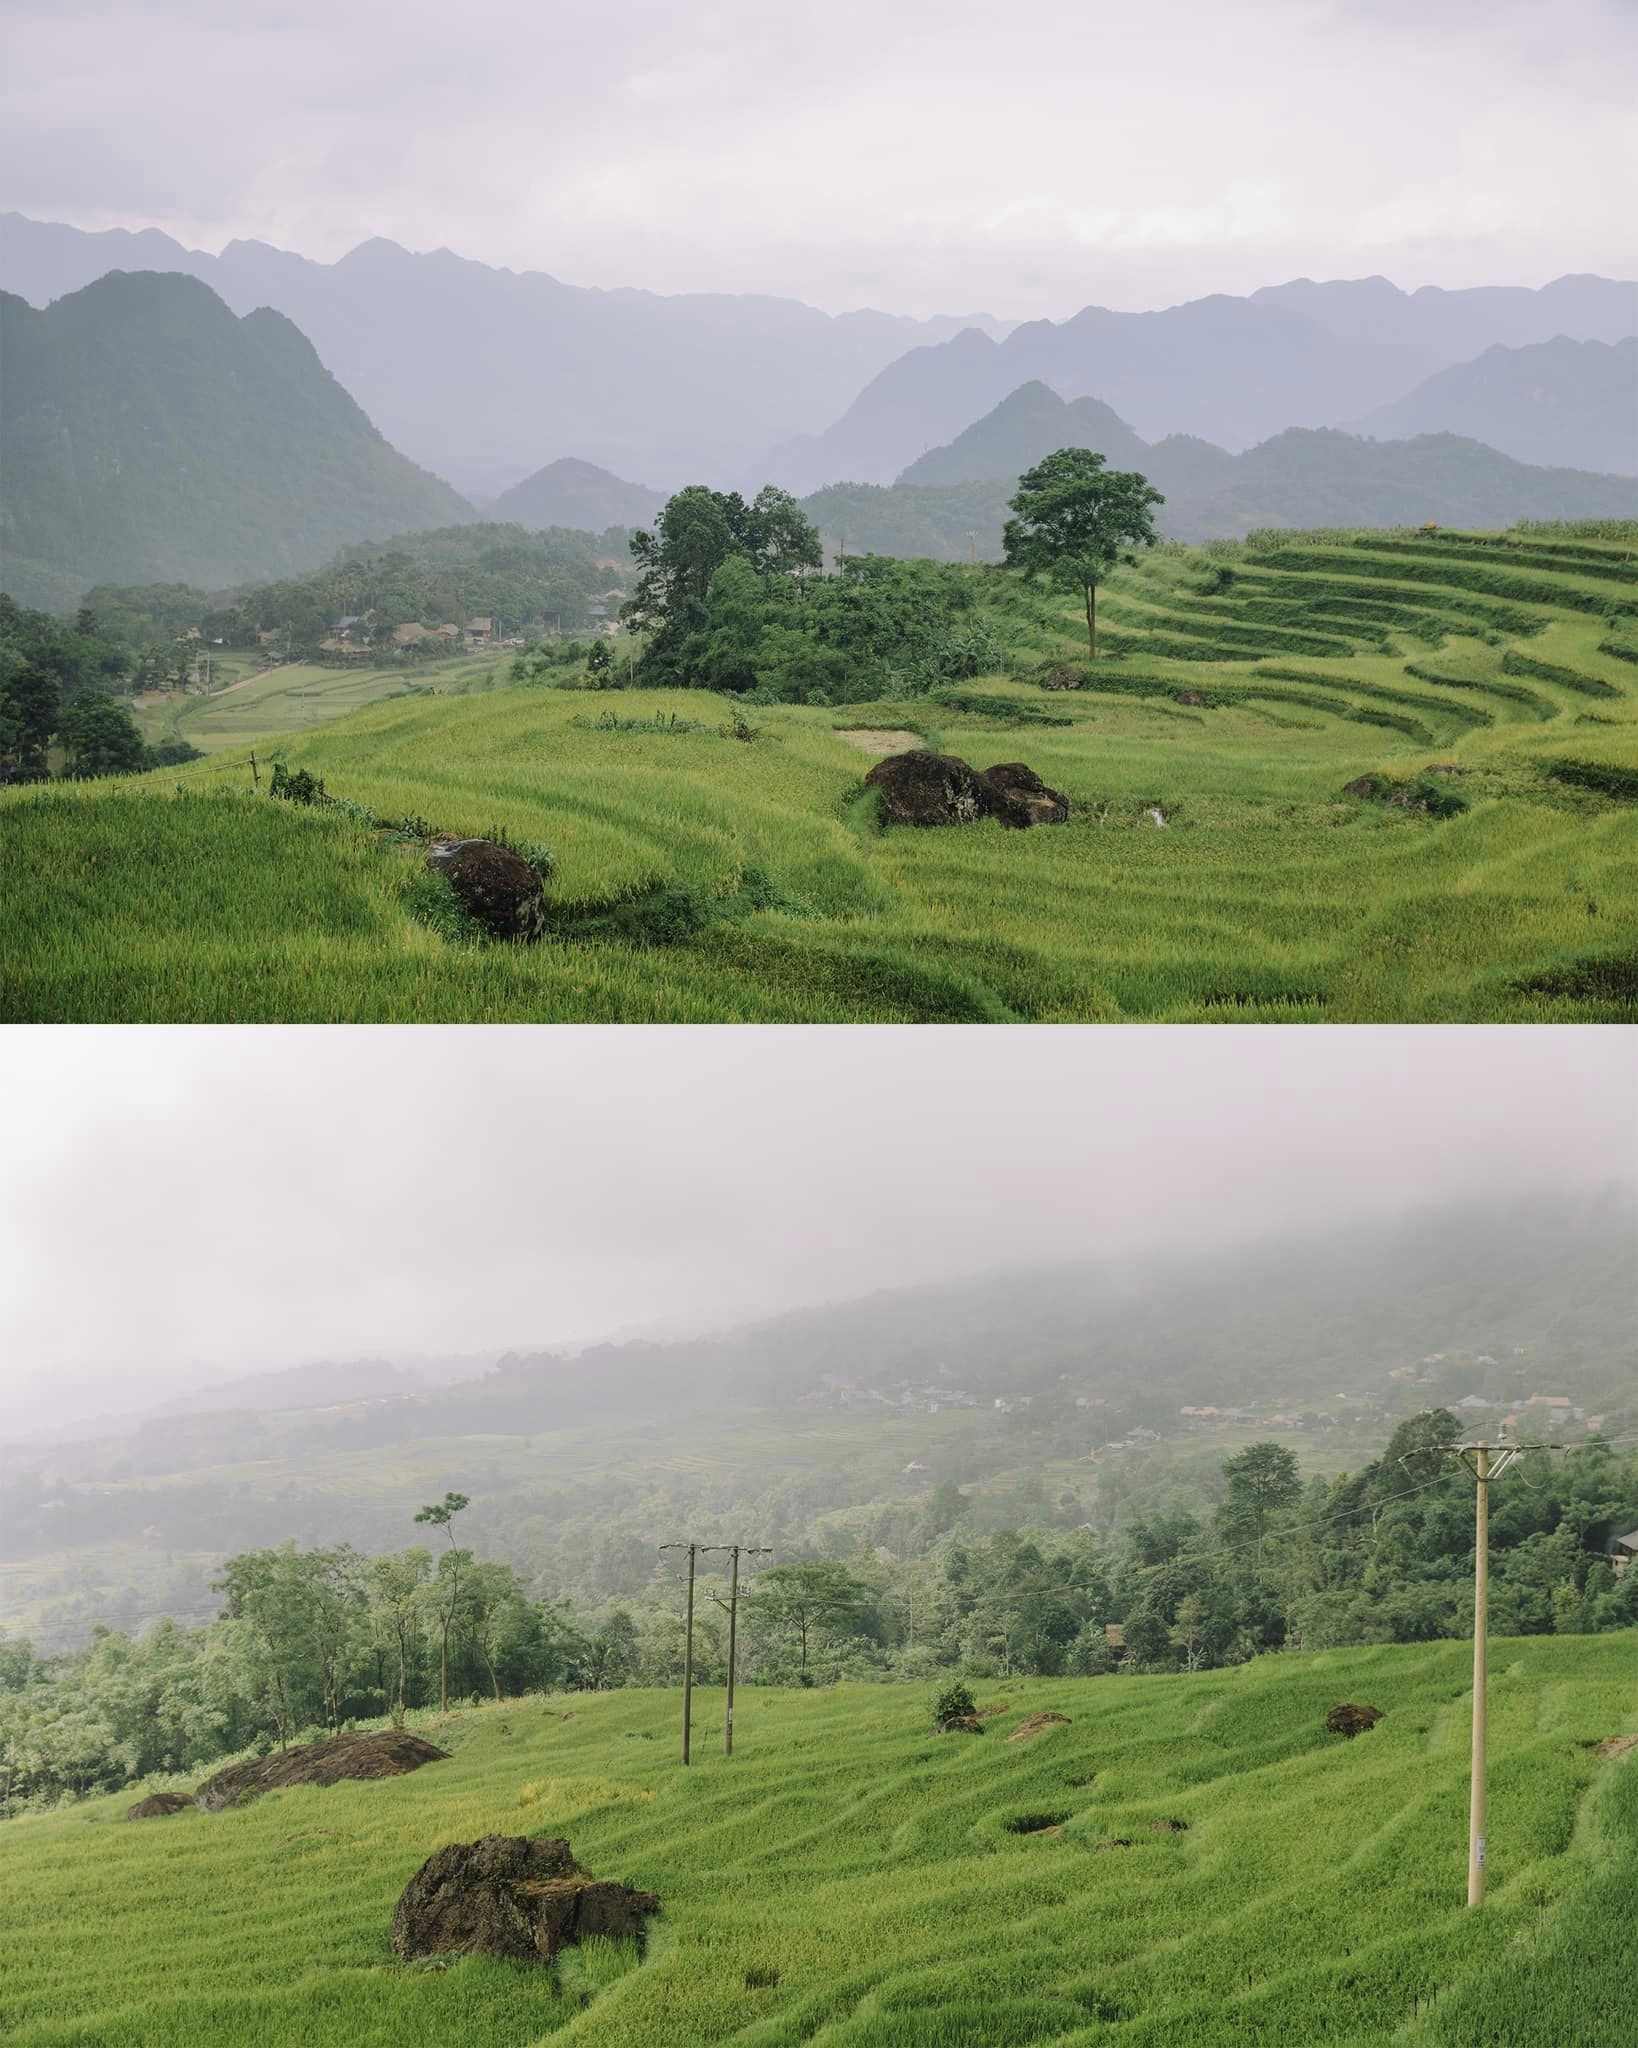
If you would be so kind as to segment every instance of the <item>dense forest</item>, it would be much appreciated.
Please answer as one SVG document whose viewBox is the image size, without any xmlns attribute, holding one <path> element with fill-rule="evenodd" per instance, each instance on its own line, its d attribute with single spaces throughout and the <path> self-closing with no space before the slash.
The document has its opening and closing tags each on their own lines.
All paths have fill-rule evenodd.
<svg viewBox="0 0 1638 2048">
<path fill-rule="evenodd" d="M 924 1682 L 958 1670 L 975 1677 L 1201 1670 L 1273 1651 L 1456 1637 L 1472 1626 L 1473 1492 L 1467 1469 L 1437 1447 L 1461 1440 L 1461 1424 L 1442 1408 L 1403 1421 L 1379 1456 L 1352 1474 L 1304 1479 L 1295 1453 L 1275 1441 L 1252 1443 L 1224 1461 L 1221 1503 L 1205 1518 L 1175 1507 L 1139 1518 L 1113 1543 L 1086 1529 L 974 1530 L 961 1486 L 947 1481 L 927 1494 L 901 1551 L 868 1544 L 850 1556 L 778 1555 L 750 1577 L 741 1605 L 740 1679 L 748 1684 L 817 1685 L 845 1677 Z M 626 1597 L 581 1610 L 458 1541 L 468 1497 L 452 1492 L 415 1516 L 433 1541 L 370 1557 L 344 1544 L 301 1550 L 293 1541 L 229 1557 L 218 1581 L 221 1616 L 200 1628 L 161 1623 L 140 1640 L 102 1628 L 84 1650 L 40 1658 L 23 1639 L 0 1639 L 0 1799 L 6 1814 L 165 1772 L 189 1772 L 227 1753 L 467 1698 L 679 1681 L 683 1654 L 683 1591 L 667 1554 Z M 1638 1626 L 1638 1570 L 1618 1574 L 1609 1553 L 1638 1518 L 1638 1456 L 1596 1441 L 1568 1455 L 1531 1451 L 1492 1489 L 1490 1626 L 1497 1635 L 1597 1632 Z M 696 1604 L 695 1677 L 721 1683 L 727 1650 L 719 1556 Z"/>
</svg>

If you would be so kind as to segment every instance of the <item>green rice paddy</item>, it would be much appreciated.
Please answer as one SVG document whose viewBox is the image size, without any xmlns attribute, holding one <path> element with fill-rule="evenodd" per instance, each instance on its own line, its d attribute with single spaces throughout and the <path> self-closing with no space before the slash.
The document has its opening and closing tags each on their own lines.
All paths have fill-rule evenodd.
<svg viewBox="0 0 1638 2048">
<path fill-rule="evenodd" d="M 231 1813 L 126 1822 L 134 1791 L 5 1825 L 0 1877 L 8 1939 L 0 1949 L 0 2014 L 17 2048 L 402 2048 L 525 2048 L 544 2039 L 612 2048 L 1035 2048 L 1170 2048 L 1176 2043 L 1355 2048 L 1626 2048 L 1637 2019 L 1629 1916 L 1638 1870 L 1638 1760 L 1600 1760 L 1595 1744 L 1638 1725 L 1638 1670 L 1631 1636 L 1524 1638 L 1492 1645 L 1489 1898 L 1466 1909 L 1468 1649 L 1453 1643 L 1268 1658 L 1209 1675 L 983 1683 L 979 1704 L 1000 1707 L 982 1736 L 934 1736 L 922 1687 L 741 1691 L 733 1759 L 720 1754 L 721 1692 L 697 1694 L 694 1766 L 676 1758 L 680 1693 L 627 1692 L 512 1701 L 423 1724 L 454 1756 L 403 1779 L 279 1792 Z M 659 1892 L 665 1905 L 644 1947 L 600 1943 L 548 1970 L 480 1956 L 406 1968 L 393 1960 L 387 1933 L 398 1892 L 433 1849 L 490 1832 L 566 1834 L 590 1871 Z M 1352 1743 L 1323 1733 L 1325 1711 L 1341 1699 L 1374 1703 L 1385 1718 Z M 1025 1713 L 1070 1716 L 1028 1744 L 1007 1740 Z"/>
<path fill-rule="evenodd" d="M 209 760 L 131 781 L 14 792 L 0 800 L 6 847 L 0 1015 L 35 1020 L 1630 1021 L 1638 995 L 1638 575 L 1627 544 L 1556 536 L 1297 535 L 1258 549 L 1162 550 L 1119 572 L 1101 600 L 1100 659 L 1083 689 L 1043 691 L 1041 672 L 1084 651 L 1072 603 L 1030 597 L 997 571 L 976 571 L 1011 653 L 1010 673 L 871 705 L 751 707 L 752 740 L 730 737 L 731 706 L 701 693 L 593 695 L 470 677 L 464 694 L 388 697 L 307 727 L 314 700 L 246 699 Z M 389 819 L 552 845 L 554 935 L 530 950 L 460 944 L 419 917 L 418 853 L 355 824 L 265 800 L 270 752 Z M 908 730 L 981 766 L 1021 757 L 1072 800 L 1068 825 L 1016 833 L 991 823 L 940 831 L 882 830 L 862 782 L 870 758 L 838 732 L 873 726 Z M 1346 784 L 1373 773 L 1418 797 L 1408 806 L 1344 794 Z M 253 794 L 249 753 L 260 741 L 263 796 Z M 370 680 L 335 676 L 338 703 Z"/>
</svg>

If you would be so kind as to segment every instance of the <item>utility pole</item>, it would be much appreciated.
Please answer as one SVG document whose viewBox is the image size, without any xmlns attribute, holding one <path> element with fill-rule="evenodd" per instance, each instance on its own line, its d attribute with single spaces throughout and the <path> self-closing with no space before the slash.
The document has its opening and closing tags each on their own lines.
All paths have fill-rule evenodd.
<svg viewBox="0 0 1638 2048">
<path fill-rule="evenodd" d="M 731 1757 L 733 1751 L 733 1726 L 737 1649 L 737 1608 L 740 1558 L 771 1555 L 771 1549 L 735 1544 L 703 1547 L 709 1550 L 726 1550 L 730 1557 L 730 1594 L 728 1602 L 717 1601 L 728 1612 L 729 1624 L 724 1754 Z"/>
<path fill-rule="evenodd" d="M 1488 1522 L 1488 1486 L 1527 1450 L 1559 1450 L 1563 1445 L 1509 1443 L 1493 1447 L 1481 1441 L 1470 1445 L 1444 1445 L 1437 1448 L 1459 1458 L 1476 1481 L 1472 1732 L 1467 1905 L 1471 1908 L 1481 1905 L 1485 1896 L 1486 1852 Z"/>
<path fill-rule="evenodd" d="M 690 1765 L 691 1703 L 693 1665 L 693 1629 L 696 1559 L 701 1546 L 691 1542 L 661 1545 L 661 1551 L 680 1549 L 687 1551 L 687 1585 L 684 1662 L 683 1713 L 681 1759 L 685 1766 Z"/>
</svg>

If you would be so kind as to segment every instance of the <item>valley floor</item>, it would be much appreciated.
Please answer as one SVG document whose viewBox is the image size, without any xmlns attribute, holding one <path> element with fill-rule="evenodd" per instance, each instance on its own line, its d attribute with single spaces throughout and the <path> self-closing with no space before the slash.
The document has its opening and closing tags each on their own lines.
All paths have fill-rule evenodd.
<svg viewBox="0 0 1638 2048">
<path fill-rule="evenodd" d="M 5 1826 L 0 2011 L 18 2048 L 318 2048 L 397 2048 L 411 2040 L 517 2048 L 545 2039 L 619 2047 L 1090 2048 L 1099 2043 L 1432 2048 L 1625 2048 L 1638 2017 L 1630 1960 L 1630 1907 L 1638 1872 L 1638 1758 L 1601 1759 L 1596 1745 L 1638 1725 L 1638 1661 L 1632 1636 L 1522 1638 L 1492 1644 L 1490 1894 L 1481 1912 L 1465 1909 L 1468 1648 L 1456 1643 L 1281 1657 L 1196 1676 L 984 1683 L 979 1703 L 1000 1708 L 981 1736 L 934 1736 L 921 1687 L 741 1692 L 733 1759 L 720 1754 L 721 1692 L 697 1694 L 693 1768 L 676 1759 L 680 1692 L 626 1692 L 511 1701 L 420 1722 L 454 1756 L 402 1779 L 278 1792 L 238 1811 L 126 1822 L 132 1792 Z M 395 1964 L 387 1936 L 395 1898 L 426 1855 L 488 1832 L 566 1834 L 590 1871 L 659 1892 L 665 1904 L 641 1957 L 629 1943 L 571 1952 L 552 1970 L 468 1957 L 443 1968 Z M 1323 1732 L 1324 1713 L 1340 1700 L 1370 1701 L 1385 1718 L 1352 1743 Z M 1037 1709 L 1071 1717 L 1028 1743 L 1008 1736 Z"/>
</svg>

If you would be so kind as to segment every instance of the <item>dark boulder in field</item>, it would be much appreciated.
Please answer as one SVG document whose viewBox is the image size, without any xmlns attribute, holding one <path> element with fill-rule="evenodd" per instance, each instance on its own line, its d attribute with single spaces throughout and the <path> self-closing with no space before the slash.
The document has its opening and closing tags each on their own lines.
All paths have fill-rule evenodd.
<svg viewBox="0 0 1638 2048">
<path fill-rule="evenodd" d="M 883 792 L 883 822 L 889 825 L 938 826 L 967 823 L 986 816 L 1015 827 L 1061 822 L 1068 816 L 1068 800 L 1048 788 L 1025 763 L 1008 763 L 979 772 L 958 757 L 917 749 L 880 760 L 867 774 L 865 782 Z"/>
<path fill-rule="evenodd" d="M 1351 1703 L 1342 1703 L 1332 1708 L 1327 1714 L 1325 1724 L 1327 1732 L 1351 1738 L 1372 1728 L 1382 1717 L 1382 1712 L 1373 1706 Z"/>
<path fill-rule="evenodd" d="M 1047 786 L 1036 773 L 1023 763 L 997 764 L 979 773 L 978 780 L 985 814 L 997 818 L 1004 824 L 1018 828 L 1063 822 L 1069 817 L 1068 799 Z"/>
<path fill-rule="evenodd" d="M 343 1735 L 227 1766 L 195 1788 L 194 1803 L 207 1812 L 219 1812 L 267 1791 L 300 1784 L 327 1786 L 346 1780 L 372 1780 L 406 1774 L 429 1762 L 446 1759 L 448 1753 L 404 1730 L 387 1730 Z"/>
<path fill-rule="evenodd" d="M 545 890 L 539 873 L 518 854 L 494 841 L 478 838 L 435 841 L 426 855 L 426 867 L 445 876 L 462 904 L 494 937 L 529 942 L 539 937 L 546 924 Z"/>
<path fill-rule="evenodd" d="M 194 1795 L 171 1792 L 162 1792 L 150 1795 L 130 1806 L 127 1811 L 127 1819 L 132 1820 L 169 1816 L 195 1807 Z"/>
<path fill-rule="evenodd" d="M 920 748 L 884 758 L 869 770 L 865 782 L 883 792 L 883 822 L 890 825 L 939 826 L 970 822 L 984 814 L 978 778 L 966 761 Z"/>
<path fill-rule="evenodd" d="M 437 1954 L 494 1953 L 528 1961 L 548 1962 L 561 1948 L 591 1935 L 641 1936 L 645 1917 L 662 1909 L 659 1897 L 617 1882 L 595 1880 L 577 1864 L 566 1839 L 486 1836 L 471 1844 L 450 1844 L 427 1859 L 405 1889 L 394 1911 L 390 1938 L 396 1955 L 405 1960 Z"/>
<path fill-rule="evenodd" d="M 1041 687 L 1050 690 L 1061 690 L 1080 689 L 1084 684 L 1086 679 L 1084 670 L 1072 665 L 1059 665 L 1049 670 L 1040 679 Z"/>
</svg>

